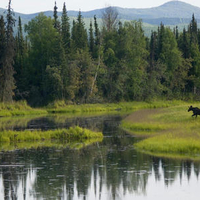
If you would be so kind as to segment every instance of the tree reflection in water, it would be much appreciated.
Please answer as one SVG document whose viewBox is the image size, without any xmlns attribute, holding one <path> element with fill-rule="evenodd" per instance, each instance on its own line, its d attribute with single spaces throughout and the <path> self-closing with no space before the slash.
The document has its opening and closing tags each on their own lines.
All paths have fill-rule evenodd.
<svg viewBox="0 0 200 200">
<path fill-rule="evenodd" d="M 155 193 L 164 192 L 157 199 L 163 199 L 168 193 L 168 188 L 174 188 L 174 191 L 179 192 L 182 190 L 182 186 L 187 181 L 189 183 L 199 179 L 200 166 L 200 162 L 183 161 L 157 158 L 136 152 L 133 145 L 136 139 L 119 130 L 118 126 L 122 118 L 121 116 L 106 116 L 82 117 L 70 118 L 60 115 L 41 118 L 40 119 L 22 120 L 22 126 L 19 127 L 19 120 L 13 121 L 12 127 L 9 127 L 10 121 L 3 121 L 4 128 L 9 129 L 27 129 L 39 128 L 44 129 L 61 127 L 59 128 L 65 128 L 76 125 L 94 130 L 102 131 L 105 136 L 103 142 L 94 144 L 80 149 L 73 149 L 67 148 L 57 149 L 53 147 L 40 147 L 36 149 L 27 149 L 0 153 L 0 199 L 9 200 L 31 200 L 35 199 L 72 200 L 101 200 L 136 199 L 142 197 L 147 199 L 151 193 Z M 200 183 L 198 181 L 197 187 L 200 187 Z M 160 191 L 156 187 L 162 187 Z M 156 200 L 155 196 L 152 197 Z"/>
<path fill-rule="evenodd" d="M 45 148 L 26 150 L 21 150 L 10 152 L 0 154 L 0 175 L 1 190 L 0 199 L 71 199 L 95 199 L 102 200 L 109 197 L 111 199 L 124 199 L 129 194 L 137 196 L 149 196 L 147 191 L 149 184 L 149 179 L 153 178 L 156 182 L 160 183 L 164 181 L 165 186 L 172 187 L 174 182 L 178 179 L 182 181 L 186 176 L 189 182 L 193 173 L 198 180 L 200 168 L 200 163 L 196 162 L 165 159 L 157 158 L 138 153 L 134 149 L 132 145 L 134 138 L 125 137 L 106 137 L 102 143 L 97 143 L 79 150 L 74 150 L 67 148 L 58 150 L 54 148 Z M 180 182 L 180 188 L 182 183 Z"/>
</svg>

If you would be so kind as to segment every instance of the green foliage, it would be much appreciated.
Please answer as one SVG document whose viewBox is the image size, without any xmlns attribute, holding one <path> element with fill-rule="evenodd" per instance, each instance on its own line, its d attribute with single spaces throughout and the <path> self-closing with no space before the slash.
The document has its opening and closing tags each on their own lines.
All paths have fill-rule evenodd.
<svg viewBox="0 0 200 200">
<path fill-rule="evenodd" d="M 0 103 L 0 114 L 1 118 L 3 116 L 11 116 L 26 115 L 43 114 L 47 114 L 47 111 L 46 111 L 42 109 L 34 109 L 27 105 L 26 101 L 17 101 L 19 102 L 7 103 Z"/>
<path fill-rule="evenodd" d="M 19 18 L 17 35 L 14 40 L 12 33 L 13 18 L 9 7 L 8 12 L 6 26 L 2 17 L 0 21 L 0 101 L 12 101 L 13 95 L 15 100 L 26 100 L 30 105 L 37 106 L 47 105 L 52 102 L 61 100 L 75 104 L 80 103 L 89 103 L 151 100 L 160 98 L 175 99 L 197 98 L 200 91 L 200 53 L 199 48 L 200 44 L 199 37 L 200 33 L 197 28 L 197 24 L 194 14 L 187 29 L 183 28 L 183 33 L 179 34 L 178 27 L 173 30 L 161 24 L 156 31 L 151 33 L 151 38 L 145 37 L 143 28 L 144 26 L 141 21 L 132 21 L 122 22 L 118 20 L 118 11 L 109 6 L 103 15 L 103 27 L 100 31 L 96 16 L 94 16 L 94 21 L 90 20 L 90 25 L 87 31 L 83 17 L 80 11 L 75 21 L 74 19 L 70 30 L 70 18 L 68 17 L 65 2 L 63 6 L 62 16 L 60 21 L 58 16 L 56 3 L 55 1 L 54 11 L 54 15 L 50 18 L 41 13 L 30 21 L 25 27 L 27 37 L 23 37 L 21 18 Z"/>
<path fill-rule="evenodd" d="M 72 44 L 73 52 L 76 52 L 77 49 L 84 49 L 88 47 L 87 32 L 85 28 L 85 24 L 84 23 L 83 18 L 80 11 L 79 12 L 76 22 L 75 21 L 73 22 L 72 33 Z"/>
<path fill-rule="evenodd" d="M 158 155 L 167 156 L 176 156 L 178 155 L 190 157 L 198 157 L 200 150 L 200 145 L 199 122 L 198 118 L 196 119 L 192 119 L 190 114 L 187 111 L 188 107 L 187 104 L 179 102 L 181 103 L 177 106 L 174 106 L 155 111 L 146 111 L 146 115 L 138 122 L 134 116 L 129 117 L 122 123 L 122 127 L 128 130 L 132 133 L 139 136 L 147 136 L 148 138 L 142 140 L 134 145 L 138 150 L 143 151 L 147 153 Z M 137 115 L 137 113 L 134 114 Z"/>
<path fill-rule="evenodd" d="M 190 155 L 194 157 L 198 155 L 200 151 L 200 138 L 198 137 L 193 138 L 192 136 L 188 138 L 189 137 L 184 138 L 178 137 L 173 133 L 169 133 L 167 134 L 155 137 L 149 138 L 135 145 L 135 147 L 141 150 L 153 153 L 167 153 L 174 154 L 172 153 L 179 154 L 185 154 Z"/>
<path fill-rule="evenodd" d="M 103 138 L 103 134 L 99 132 L 94 132 L 87 129 L 85 129 L 78 127 L 71 127 L 68 129 L 62 129 L 43 131 L 39 130 L 31 131 L 27 130 L 23 131 L 10 131 L 12 130 L 2 131 L 0 133 L 0 143 L 5 142 L 15 142 L 30 141 L 49 140 L 63 140 L 61 141 L 68 140 L 78 140 L 80 141 L 86 139 L 99 138 Z"/>
<path fill-rule="evenodd" d="M 97 104 L 91 104 L 71 105 L 65 105 L 67 104 L 63 101 L 57 101 L 52 104 L 49 104 L 49 106 L 47 106 L 47 111 L 50 113 L 70 113 L 83 112 L 81 113 L 88 112 L 99 112 L 118 111 L 128 111 L 141 109 L 148 108 L 159 108 L 168 107 L 174 105 L 178 105 L 181 103 L 178 101 L 167 101 L 139 102 L 133 101 L 135 102 L 123 102 L 117 103 Z"/>
<path fill-rule="evenodd" d="M 121 125 L 123 128 L 124 129 L 138 136 L 146 136 L 153 135 L 157 132 L 162 131 L 167 129 L 167 126 L 165 125 L 161 125 L 149 123 L 135 123 L 131 124 L 130 122 L 123 121 Z"/>
<path fill-rule="evenodd" d="M 66 55 L 69 54 L 70 50 L 70 29 L 69 16 L 68 18 L 65 2 L 63 5 L 62 18 L 61 16 L 62 26 L 62 30 L 61 34 L 62 36 L 63 46 L 65 50 Z"/>
<path fill-rule="evenodd" d="M 15 51 L 14 50 L 15 46 L 15 42 L 13 34 L 14 33 L 13 28 L 15 24 L 14 15 L 14 14 L 11 7 L 11 0 L 9 0 L 6 18 L 6 24 L 4 24 L 4 21 L 2 16 L 0 26 L 1 31 L 0 32 L 2 35 L 0 36 L 1 38 L 0 50 L 2 54 L 0 57 L 0 91 L 1 89 L 0 96 L 0 102 L 12 102 L 14 93 L 13 90 L 15 89 L 14 70 L 13 66 L 14 60 Z M 5 43 L 1 40 L 4 39 Z M 3 26 L 7 25 L 6 26 L 6 27 Z"/>
</svg>

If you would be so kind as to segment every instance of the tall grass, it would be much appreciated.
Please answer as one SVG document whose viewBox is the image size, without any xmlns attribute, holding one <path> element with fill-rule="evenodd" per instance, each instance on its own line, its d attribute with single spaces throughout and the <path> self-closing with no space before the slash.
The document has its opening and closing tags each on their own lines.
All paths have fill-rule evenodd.
<svg viewBox="0 0 200 200">
<path fill-rule="evenodd" d="M 136 110 L 144 108 L 155 108 L 168 107 L 174 105 L 180 104 L 180 101 L 166 101 L 144 102 L 126 102 L 114 103 L 94 104 L 90 104 L 72 105 L 68 105 L 63 101 L 57 101 L 48 105 L 47 107 L 39 108 L 41 109 L 32 108 L 25 102 L 27 101 L 18 101 L 20 102 L 6 103 L 0 103 L 0 116 L 8 116 L 29 115 L 39 114 L 58 113 L 79 113 L 100 112 L 121 111 L 129 111 Z"/>
<path fill-rule="evenodd" d="M 34 109 L 29 106 L 28 105 L 26 101 L 18 101 L 20 102 L 6 103 L 0 103 L 0 117 L 8 116 L 12 116 L 27 115 L 43 114 L 47 114 L 47 111 L 43 109 Z"/>
<path fill-rule="evenodd" d="M 192 113 L 187 112 L 188 105 L 184 104 L 175 106 L 174 107 L 164 108 L 158 112 L 152 112 L 148 117 L 144 117 L 144 120 L 140 120 L 140 122 L 131 121 L 129 117 L 129 121 L 125 120 L 122 124 L 122 127 L 131 131 L 136 135 L 142 136 L 148 136 L 148 138 L 145 138 L 134 145 L 135 148 L 140 151 L 155 155 L 163 155 L 171 157 L 176 155 L 177 156 L 194 158 L 195 157 L 200 157 L 200 117 L 194 118 L 191 117 Z M 197 103 L 195 106 L 199 106 Z"/>
<path fill-rule="evenodd" d="M 151 137 L 140 142 L 134 145 L 136 147 L 143 150 L 144 151 L 154 152 L 165 153 L 174 153 L 187 154 L 191 154 L 195 155 L 200 153 L 200 137 L 189 137 L 177 136 L 177 134 L 173 133 L 166 133 L 168 134 L 158 135 L 160 136 Z"/>
<path fill-rule="evenodd" d="M 119 111 L 125 111 L 142 109 L 147 108 L 159 108 L 168 107 L 174 105 L 178 105 L 182 102 L 178 101 L 166 101 L 146 102 L 127 102 L 113 103 L 95 104 L 91 104 L 71 105 L 66 105 L 64 101 L 57 101 L 52 104 L 48 105 L 47 108 L 46 108 L 49 113 L 69 113 L 84 112 L 82 113 L 91 112 L 100 112 Z"/>
<path fill-rule="evenodd" d="M 12 130 L 6 131 L 1 131 L 0 134 L 0 142 L 9 142 L 7 143 L 13 142 L 32 141 L 52 140 L 54 139 L 58 140 L 62 140 L 62 141 L 66 140 L 70 141 L 71 140 L 79 140 L 97 138 L 103 138 L 103 134 L 99 132 L 94 132 L 87 129 L 85 129 L 78 127 L 71 127 L 68 129 L 60 129 L 44 131 L 39 130 L 29 131 L 31 130 L 19 131 L 10 131 Z"/>
</svg>

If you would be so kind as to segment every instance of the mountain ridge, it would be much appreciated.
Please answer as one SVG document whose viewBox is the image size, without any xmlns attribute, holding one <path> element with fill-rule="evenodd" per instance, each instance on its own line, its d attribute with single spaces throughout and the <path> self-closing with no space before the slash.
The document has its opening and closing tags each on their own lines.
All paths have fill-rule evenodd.
<svg viewBox="0 0 200 200">
<path fill-rule="evenodd" d="M 188 23 L 191 19 L 193 14 L 194 14 L 196 19 L 200 22 L 200 8 L 184 2 L 175 0 L 177 1 L 170 1 L 162 5 L 157 7 L 147 8 L 130 8 L 114 7 L 117 11 L 119 15 L 119 19 L 128 20 L 137 20 L 142 19 L 143 22 L 148 23 L 153 25 L 157 25 L 161 23 L 161 22 L 165 24 L 166 25 L 172 25 Z M 100 8 L 102 9 L 97 9 L 89 11 L 81 11 L 82 16 L 85 18 L 93 18 L 95 14 L 97 18 L 101 18 L 105 8 Z M 29 14 L 26 14 L 15 12 L 15 16 L 17 20 L 20 15 L 21 17 L 23 22 L 26 23 L 38 15 L 41 12 Z M 70 10 L 66 12 L 68 12 L 68 16 L 71 17 L 77 17 L 79 11 Z M 52 17 L 53 15 L 53 11 L 44 11 L 43 13 L 48 16 Z M 5 9 L 0 8 L 0 15 L 4 14 L 5 16 Z M 61 16 L 62 12 L 58 12 L 58 16 Z"/>
</svg>

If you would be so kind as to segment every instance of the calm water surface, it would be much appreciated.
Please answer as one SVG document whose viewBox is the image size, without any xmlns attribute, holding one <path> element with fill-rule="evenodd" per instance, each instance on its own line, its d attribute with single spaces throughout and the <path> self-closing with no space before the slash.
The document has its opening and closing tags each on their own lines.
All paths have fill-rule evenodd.
<svg viewBox="0 0 200 200">
<path fill-rule="evenodd" d="M 42 147 L 35 149 L 25 149 L 6 152 L 2 151 L 0 154 L 0 199 L 29 200 L 51 199 L 56 200 L 109 200 L 161 200 L 195 200 L 199 198 L 200 194 L 200 162 L 185 161 L 157 158 L 139 153 L 134 148 L 134 144 L 138 139 L 131 136 L 118 128 L 119 124 L 123 117 L 117 115 L 113 116 L 82 117 L 70 118 L 65 118 L 64 116 L 48 117 L 30 120 L 20 124 L 19 122 L 9 128 L 16 129 L 51 129 L 59 127 L 69 127 L 73 125 L 77 125 L 88 128 L 92 130 L 98 130 L 103 132 L 105 137 L 102 142 L 94 143 L 79 149 L 74 149 L 70 147 Z"/>
</svg>

